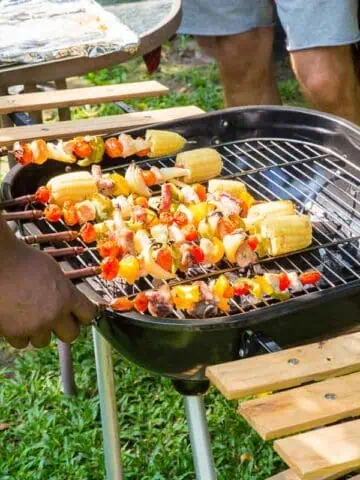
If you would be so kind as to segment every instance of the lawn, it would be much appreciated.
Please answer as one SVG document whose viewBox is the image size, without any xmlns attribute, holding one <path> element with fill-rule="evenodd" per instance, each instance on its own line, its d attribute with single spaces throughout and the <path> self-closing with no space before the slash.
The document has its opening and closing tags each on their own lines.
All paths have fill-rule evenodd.
<svg viewBox="0 0 360 480">
<path fill-rule="evenodd" d="M 0 343 L 1 386 L 0 391 L 0 480 L 99 480 L 104 478 L 102 442 L 93 350 L 90 331 L 84 331 L 73 349 L 79 395 L 70 399 L 63 396 L 60 390 L 56 343 L 41 351 L 29 350 L 17 353 Z M 114 359 L 117 387 L 117 400 L 125 478 L 137 480 L 194 480 L 194 474 L 181 397 L 173 389 L 169 380 L 153 376 L 129 363 L 115 352 Z M 220 480 L 262 480 L 285 467 L 269 444 L 264 442 L 236 413 L 236 402 L 227 402 L 212 388 L 205 398 L 215 460 Z M 192 40 L 182 37 L 164 49 L 161 71 L 153 77 L 172 88 L 170 95 L 161 99 L 136 100 L 129 102 L 138 110 L 194 104 L 208 111 L 223 107 L 219 74 L 215 65 L 206 61 L 195 61 Z M 126 65 L 90 74 L 86 78 L 93 84 L 115 83 L 145 79 L 147 75 L 141 60 L 136 59 Z M 297 85 L 285 65 L 279 65 L 279 87 L 285 103 L 299 105 L 304 104 Z M 95 107 L 73 109 L 73 119 L 118 113 L 117 107 L 102 105 Z"/>
</svg>

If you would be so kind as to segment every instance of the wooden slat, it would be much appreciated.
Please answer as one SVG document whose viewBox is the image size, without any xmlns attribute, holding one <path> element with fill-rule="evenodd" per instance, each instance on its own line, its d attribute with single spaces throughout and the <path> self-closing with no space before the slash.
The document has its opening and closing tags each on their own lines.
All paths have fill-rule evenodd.
<svg viewBox="0 0 360 480">
<path fill-rule="evenodd" d="M 297 386 L 310 381 L 317 381 L 329 377 L 354 372 L 360 369 L 360 333 L 354 333 L 325 341 L 278 352 L 212 366 L 207 369 L 206 375 L 227 399 L 234 399 L 246 396 Z"/>
<path fill-rule="evenodd" d="M 76 135 L 97 134 L 102 134 L 119 131 L 135 127 L 144 126 L 163 121 L 169 121 L 192 116 L 204 113 L 200 108 L 193 106 L 185 106 L 159 110 L 140 112 L 89 119 L 58 122 L 42 125 L 35 125 L 0 129 L 0 146 L 11 146 L 15 141 L 20 140 L 29 141 L 36 138 L 42 138 L 47 140 L 61 138 L 69 138 Z"/>
<path fill-rule="evenodd" d="M 283 439 L 275 440 L 274 447 L 277 452 L 289 466 L 292 469 L 305 480 L 314 479 L 326 475 L 340 473 L 344 474 L 360 467 L 360 420 L 357 420 L 345 423 L 312 431 Z"/>
<path fill-rule="evenodd" d="M 0 98 L 0 114 L 5 114 L 14 112 L 44 110 L 44 109 L 77 106 L 88 104 L 96 104 L 142 97 L 150 97 L 164 95 L 168 94 L 169 89 L 163 85 L 156 81 L 146 81 L 144 82 L 129 83 L 114 85 L 98 86 L 61 90 L 56 90 L 49 92 L 40 92 L 5 96 Z"/>
<path fill-rule="evenodd" d="M 262 437 L 263 439 L 268 440 L 295 433 L 332 423 L 342 419 L 360 415 L 360 372 L 289 390 L 265 397 L 242 403 L 239 407 L 239 412 Z"/>
<path fill-rule="evenodd" d="M 301 476 L 300 478 L 295 472 L 290 469 L 289 469 L 280 473 L 268 478 L 267 480 L 301 480 Z M 340 478 L 338 473 L 336 474 L 332 474 L 319 477 L 314 480 L 334 480 Z M 360 480 L 360 475 L 356 475 L 352 477 L 348 480 Z"/>
</svg>

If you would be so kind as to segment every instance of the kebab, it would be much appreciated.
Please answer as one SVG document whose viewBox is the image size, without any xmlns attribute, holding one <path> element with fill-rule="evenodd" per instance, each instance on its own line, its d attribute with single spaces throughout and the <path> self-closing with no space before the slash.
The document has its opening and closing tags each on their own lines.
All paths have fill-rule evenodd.
<svg viewBox="0 0 360 480">
<path fill-rule="evenodd" d="M 104 141 L 102 137 L 98 136 L 92 136 L 76 137 L 67 141 L 47 142 L 42 139 L 36 139 L 29 143 L 15 141 L 12 152 L 16 161 L 22 165 L 26 165 L 32 163 L 40 165 L 44 163 L 49 159 L 71 164 L 76 162 L 83 167 L 101 162 L 105 153 L 111 158 L 126 158 L 133 155 L 152 158 L 176 153 L 184 147 L 186 140 L 180 135 L 174 132 L 158 130 L 147 130 L 144 139 L 140 137 L 134 138 L 130 135 L 123 133 L 116 137 L 110 138 Z"/>
<path fill-rule="evenodd" d="M 225 313 L 231 308 L 229 304 L 232 299 L 251 302 L 269 299 L 288 300 L 291 294 L 315 285 L 322 279 L 319 271 L 310 271 L 299 274 L 295 271 L 289 272 L 282 271 L 278 273 L 266 273 L 249 278 L 241 277 L 233 278 L 223 274 L 216 279 L 209 282 L 199 281 L 171 287 L 164 285 L 158 289 L 141 292 L 133 297 L 119 297 L 113 300 L 109 305 L 113 310 L 124 312 L 134 309 L 141 313 L 149 313 L 154 316 L 161 317 L 169 316 L 174 308 L 185 311 L 194 317 L 207 318 L 220 312 Z"/>
</svg>

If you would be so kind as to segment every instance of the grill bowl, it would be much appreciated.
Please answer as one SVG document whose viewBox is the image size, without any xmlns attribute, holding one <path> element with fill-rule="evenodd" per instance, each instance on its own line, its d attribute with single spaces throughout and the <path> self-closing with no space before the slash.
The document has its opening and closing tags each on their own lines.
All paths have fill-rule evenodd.
<svg viewBox="0 0 360 480">
<path fill-rule="evenodd" d="M 349 123 L 335 117 L 303 109 L 291 109 L 283 107 L 256 107 L 252 108 L 232 109 L 159 125 L 158 128 L 175 130 L 189 140 L 188 148 L 211 146 L 218 147 L 226 160 L 225 175 L 234 175 L 246 182 L 250 191 L 265 198 L 292 198 L 300 208 L 310 202 L 312 208 L 319 206 L 329 213 L 330 230 L 319 231 L 316 238 L 319 245 L 334 240 L 345 240 L 341 244 L 328 249 L 332 264 L 324 267 L 326 282 L 319 288 L 310 290 L 287 301 L 247 308 L 227 316 L 206 319 L 156 318 L 131 312 L 121 315 L 106 309 L 98 320 L 98 328 L 116 349 L 133 362 L 151 371 L 179 379 L 203 380 L 205 366 L 238 358 L 243 330 L 250 328 L 272 335 L 276 341 L 285 346 L 320 335 L 354 327 L 360 317 L 360 302 L 357 295 L 360 288 L 360 264 L 358 260 L 358 240 L 353 238 L 359 235 L 357 210 L 360 164 L 359 158 L 360 130 Z M 48 162 L 41 166 L 16 167 L 5 177 L 2 189 L 3 197 L 9 198 L 31 193 L 53 176 L 64 172 L 64 165 L 57 162 Z M 303 270 L 305 261 L 316 266 L 324 262 L 318 247 L 314 252 L 288 256 L 275 262 L 277 267 L 288 269 L 292 264 Z M 78 286 L 95 299 L 103 298 L 102 286 L 89 279 Z M 23 225 L 27 233 L 43 231 L 44 225 L 39 223 Z M 101 166 L 106 170 L 126 164 L 106 158 Z M 145 128 L 131 131 L 143 136 Z M 341 225 L 341 237 L 333 232 Z M 85 265 L 78 262 L 72 268 Z"/>
</svg>

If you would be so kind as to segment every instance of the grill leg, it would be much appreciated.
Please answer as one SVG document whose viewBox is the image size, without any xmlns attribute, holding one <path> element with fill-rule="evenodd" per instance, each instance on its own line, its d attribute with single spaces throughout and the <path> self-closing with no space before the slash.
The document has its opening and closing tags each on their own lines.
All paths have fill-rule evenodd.
<svg viewBox="0 0 360 480">
<path fill-rule="evenodd" d="M 196 475 L 196 480 L 216 480 L 216 474 L 214 462 L 211 449 L 210 437 L 206 417 L 204 402 L 202 395 L 184 395 L 184 402 L 185 410 L 189 431 L 193 458 Z"/>
<path fill-rule="evenodd" d="M 99 334 L 95 328 L 93 328 L 93 334 L 98 386 L 100 403 L 103 437 L 106 475 L 106 480 L 123 480 L 123 475 L 120 454 L 120 445 L 114 383 L 113 365 L 111 353 L 111 346 L 103 336 Z"/>
<path fill-rule="evenodd" d="M 57 344 L 59 355 L 60 365 L 61 379 L 63 387 L 64 394 L 67 395 L 72 396 L 76 395 L 76 385 L 74 377 L 73 365 L 71 351 L 71 345 L 65 343 L 58 339 Z"/>
</svg>

